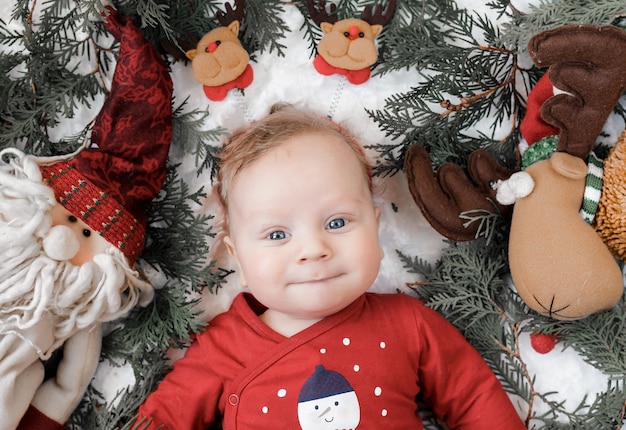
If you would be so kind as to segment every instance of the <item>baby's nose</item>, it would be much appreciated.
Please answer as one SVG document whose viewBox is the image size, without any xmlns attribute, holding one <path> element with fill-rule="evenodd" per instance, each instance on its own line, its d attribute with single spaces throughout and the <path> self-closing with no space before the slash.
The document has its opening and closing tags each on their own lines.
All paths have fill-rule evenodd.
<svg viewBox="0 0 626 430">
<path fill-rule="evenodd" d="M 313 235 L 309 235 L 307 238 L 303 238 L 299 256 L 300 262 L 323 260 L 329 258 L 332 254 L 331 250 L 324 238 Z"/>
<path fill-rule="evenodd" d="M 80 244 L 73 231 L 68 227 L 64 225 L 57 225 L 52 227 L 43 240 L 42 245 L 44 253 L 49 257 L 55 260 L 62 261 L 69 260 L 77 254 L 80 248 Z"/>
</svg>

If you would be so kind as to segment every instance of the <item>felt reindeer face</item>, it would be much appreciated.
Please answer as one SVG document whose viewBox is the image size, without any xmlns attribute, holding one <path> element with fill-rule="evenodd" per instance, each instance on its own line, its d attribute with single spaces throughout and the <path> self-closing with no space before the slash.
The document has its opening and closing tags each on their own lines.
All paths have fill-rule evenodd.
<svg viewBox="0 0 626 430">
<path fill-rule="evenodd" d="M 163 48 L 173 56 L 179 59 L 191 60 L 192 72 L 196 81 L 200 83 L 205 94 L 211 101 L 220 101 L 226 98 L 231 89 L 245 89 L 252 83 L 254 74 L 252 67 L 249 63 L 250 57 L 239 38 L 239 32 L 241 28 L 244 16 L 244 0 L 234 0 L 233 5 L 225 3 L 225 12 L 218 11 L 215 16 L 220 25 L 207 33 L 198 40 L 198 35 L 189 33 L 178 39 L 176 43 L 166 40 L 161 41 Z"/>
<path fill-rule="evenodd" d="M 195 48 L 186 52 L 186 56 L 192 61 L 192 71 L 197 81 L 206 86 L 217 86 L 233 81 L 243 73 L 249 62 L 249 55 L 242 45 L 238 37 L 240 25 L 239 21 L 233 21 L 231 24 L 214 29 L 202 37 Z"/>
<path fill-rule="evenodd" d="M 339 21 L 336 13 L 336 5 L 330 3 L 330 12 L 326 12 L 326 2 L 322 0 L 307 0 L 307 6 L 311 20 L 319 26 L 323 33 L 317 47 L 318 54 L 313 62 L 314 66 L 319 73 L 325 75 L 340 74 L 346 76 L 349 82 L 353 84 L 362 84 L 370 78 L 370 68 L 378 60 L 378 52 L 374 41 L 380 34 L 385 26 L 391 19 L 395 11 L 395 0 L 390 0 L 385 10 L 379 4 L 372 13 L 372 7 L 368 6 L 363 10 L 361 18 L 347 18 Z"/>
<path fill-rule="evenodd" d="M 378 53 L 374 41 L 383 29 L 383 25 L 371 25 L 367 22 L 360 19 L 344 19 L 333 24 L 326 22 L 320 24 L 324 34 L 318 45 L 318 52 L 327 62 L 333 66 L 351 70 L 357 70 L 369 67 L 377 61 Z"/>
</svg>

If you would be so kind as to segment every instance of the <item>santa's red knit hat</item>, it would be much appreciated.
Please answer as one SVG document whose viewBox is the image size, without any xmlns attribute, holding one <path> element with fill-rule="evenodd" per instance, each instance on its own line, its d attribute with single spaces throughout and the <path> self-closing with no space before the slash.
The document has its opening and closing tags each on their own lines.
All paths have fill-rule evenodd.
<svg viewBox="0 0 626 430">
<path fill-rule="evenodd" d="M 96 119 L 91 136 L 91 145 L 81 151 L 72 159 L 41 167 L 43 179 L 54 191 L 56 198 L 64 207 L 115 246 L 122 251 L 132 266 L 143 250 L 145 235 L 145 207 L 158 193 L 164 181 L 166 172 L 166 161 L 172 136 L 172 82 L 165 63 L 157 51 L 141 34 L 133 22 L 110 8 L 105 24 L 110 33 L 120 42 L 120 49 L 109 95 Z"/>
</svg>

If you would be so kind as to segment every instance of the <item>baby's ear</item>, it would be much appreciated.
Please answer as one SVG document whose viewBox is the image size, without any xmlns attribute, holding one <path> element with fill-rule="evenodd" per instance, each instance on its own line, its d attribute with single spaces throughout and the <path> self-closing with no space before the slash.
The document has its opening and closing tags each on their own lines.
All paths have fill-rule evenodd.
<svg viewBox="0 0 626 430">
<path fill-rule="evenodd" d="M 378 227 L 380 227 L 380 223 L 381 211 L 380 207 L 376 206 L 375 205 L 374 211 L 375 209 L 375 214 L 377 222 Z M 384 257 L 384 251 L 379 241 L 380 259 L 382 260 Z"/>
<path fill-rule="evenodd" d="M 233 242 L 229 235 L 227 235 L 223 237 L 223 241 L 229 253 L 232 257 L 236 258 L 236 254 Z"/>
<path fill-rule="evenodd" d="M 229 253 L 234 259 L 237 265 L 238 269 L 238 274 L 240 283 L 242 287 L 247 287 L 247 281 L 244 274 L 240 263 L 239 262 L 235 248 L 234 244 L 230 236 L 226 235 L 223 239 L 223 241 Z"/>
</svg>

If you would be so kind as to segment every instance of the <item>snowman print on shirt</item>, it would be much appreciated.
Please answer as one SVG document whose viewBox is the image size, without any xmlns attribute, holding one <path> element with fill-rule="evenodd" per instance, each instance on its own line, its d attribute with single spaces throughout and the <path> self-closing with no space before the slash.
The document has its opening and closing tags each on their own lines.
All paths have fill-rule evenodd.
<svg viewBox="0 0 626 430">
<path fill-rule="evenodd" d="M 354 390 L 344 376 L 337 372 L 325 369 L 323 365 L 317 365 L 313 374 L 305 382 L 300 392 L 298 400 L 298 418 L 302 430 L 343 429 L 356 429 L 360 420 L 360 407 L 358 399 Z"/>
</svg>

